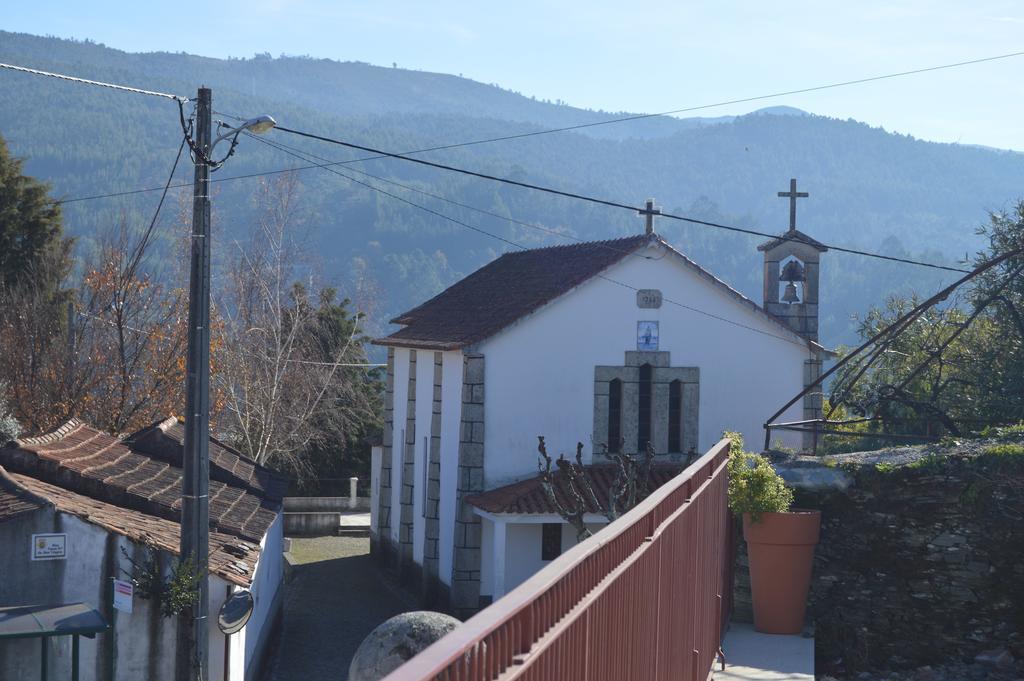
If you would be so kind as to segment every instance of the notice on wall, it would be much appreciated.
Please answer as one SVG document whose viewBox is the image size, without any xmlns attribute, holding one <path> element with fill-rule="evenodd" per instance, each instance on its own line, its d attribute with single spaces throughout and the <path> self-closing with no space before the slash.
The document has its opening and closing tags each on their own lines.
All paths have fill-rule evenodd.
<svg viewBox="0 0 1024 681">
<path fill-rule="evenodd" d="M 66 559 L 66 534 L 62 533 L 60 534 L 33 534 L 31 539 L 32 543 L 31 548 L 31 561 L 52 560 L 62 560 Z"/>
<path fill-rule="evenodd" d="M 131 614 L 133 610 L 133 599 L 134 587 L 132 582 L 115 579 L 113 581 L 113 607 L 119 611 Z"/>
</svg>

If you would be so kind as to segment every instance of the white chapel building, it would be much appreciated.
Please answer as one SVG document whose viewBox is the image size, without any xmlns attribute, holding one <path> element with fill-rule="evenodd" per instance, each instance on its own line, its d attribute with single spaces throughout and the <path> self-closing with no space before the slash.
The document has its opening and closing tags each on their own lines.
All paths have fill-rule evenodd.
<svg viewBox="0 0 1024 681">
<path fill-rule="evenodd" d="M 653 234 L 507 253 L 392 322 L 404 328 L 373 342 L 388 347 L 385 427 L 381 461 L 372 482 L 376 498 L 372 536 L 374 553 L 422 592 L 425 606 L 467 615 L 508 592 L 576 541 L 575 531 L 552 509 L 538 483 L 537 437 L 544 435 L 550 455 L 574 455 L 577 441 L 585 443 L 584 456 L 599 489 L 610 468 L 603 453 L 617 447 L 635 453 L 651 442 L 659 462 L 680 469 L 690 455 L 706 451 L 727 430 L 739 430 L 753 448 L 764 440 L 763 422 L 818 375 L 827 352 L 817 341 L 819 255 L 827 248 L 795 229 L 763 245 L 765 276 L 764 305 L 747 298 Z M 782 416 L 783 422 L 819 417 L 821 397 L 812 395 Z M 800 434 L 778 435 L 788 446 L 801 447 Z M 595 526 L 607 521 L 593 513 Z"/>
</svg>

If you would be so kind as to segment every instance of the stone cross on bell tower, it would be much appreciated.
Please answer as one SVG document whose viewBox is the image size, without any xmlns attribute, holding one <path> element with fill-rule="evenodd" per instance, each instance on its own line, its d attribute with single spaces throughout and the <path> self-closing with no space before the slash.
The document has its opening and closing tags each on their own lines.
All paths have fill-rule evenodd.
<svg viewBox="0 0 1024 681">
<path fill-rule="evenodd" d="M 789 199 L 790 207 L 789 229 L 782 235 L 758 246 L 758 250 L 764 252 L 764 309 L 784 323 L 796 333 L 810 340 L 818 341 L 818 314 L 820 254 L 827 251 L 827 247 L 796 228 L 796 199 L 809 197 L 809 192 L 797 192 L 797 179 L 791 179 L 789 192 L 778 192 L 779 197 Z"/>
<path fill-rule="evenodd" d="M 791 179 L 789 192 L 778 192 L 779 198 L 789 198 L 790 217 L 788 230 L 778 237 L 758 246 L 758 250 L 764 252 L 764 309 L 796 333 L 810 341 L 818 342 L 819 324 L 819 289 L 820 255 L 828 250 L 826 246 L 796 228 L 796 199 L 810 197 L 808 192 L 797 192 L 797 179 Z M 812 346 L 810 355 L 804 364 L 804 387 L 811 385 L 821 374 L 825 351 L 819 346 Z M 822 392 L 814 391 L 805 396 L 803 402 L 803 419 L 810 420 L 822 418 Z M 816 434 L 804 432 L 803 447 L 809 450 L 815 446 Z"/>
<path fill-rule="evenodd" d="M 793 177 L 790 181 L 790 190 L 787 192 L 778 192 L 778 198 L 790 198 L 790 211 L 789 232 L 796 232 L 796 199 L 809 197 L 809 192 L 797 192 L 797 180 Z"/>
</svg>

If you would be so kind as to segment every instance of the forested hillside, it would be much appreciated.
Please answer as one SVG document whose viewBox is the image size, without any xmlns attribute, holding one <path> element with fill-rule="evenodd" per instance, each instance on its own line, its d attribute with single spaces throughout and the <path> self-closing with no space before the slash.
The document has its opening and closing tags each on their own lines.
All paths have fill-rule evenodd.
<svg viewBox="0 0 1024 681">
<path fill-rule="evenodd" d="M 651 119 L 431 152 L 424 158 L 637 205 L 651 195 L 672 212 L 769 231 L 783 231 L 788 217 L 786 202 L 775 195 L 795 176 L 812 197 L 800 203 L 800 228 L 824 242 L 954 263 L 979 246 L 974 228 L 1023 193 L 1024 155 L 966 146 L 929 143 L 858 123 L 772 109 L 739 118 Z M 390 150 L 402 151 L 604 120 L 618 115 L 545 102 L 455 76 L 301 57 L 218 60 L 183 54 L 127 54 L 101 45 L 0 32 L 0 61 L 192 96 L 201 83 L 213 88 L 215 111 L 246 116 L 268 112 L 284 125 Z M 424 299 L 511 246 L 321 169 L 300 170 L 299 232 L 307 240 L 317 268 L 370 310 L 370 331 L 383 331 L 390 316 Z M 174 102 L 2 71 L 0 75 L 0 131 L 14 154 L 27 158 L 26 171 L 52 183 L 56 196 L 71 198 L 163 185 L 181 136 Z M 339 171 L 496 235 L 528 246 L 564 243 L 557 235 L 479 213 L 357 174 L 370 173 L 474 207 L 581 238 L 603 238 L 641 230 L 641 221 L 630 213 L 390 160 L 375 160 L 338 167 Z M 834 344 L 853 338 L 851 318 L 894 292 L 929 291 L 946 277 L 938 272 L 832 252 L 825 256 L 822 288 L 823 341 Z M 756 238 L 661 219 L 657 229 L 670 241 L 754 299 L 760 299 L 761 263 Z M 278 150 L 245 138 L 234 157 L 215 175 L 216 249 L 230 247 L 231 240 L 254 216 L 253 191 L 259 178 L 229 180 L 235 176 L 308 164 Z M 86 250 L 103 226 L 124 218 L 143 228 L 159 193 L 142 194 L 65 204 L 66 228 Z M 272 131 L 266 138 L 339 161 L 358 157 L 354 152 Z M 700 95 L 679 87 L 679 105 L 701 104 Z M 178 236 L 164 229 L 160 235 L 167 254 Z M 183 162 L 175 180 L 190 182 L 190 168 Z"/>
</svg>

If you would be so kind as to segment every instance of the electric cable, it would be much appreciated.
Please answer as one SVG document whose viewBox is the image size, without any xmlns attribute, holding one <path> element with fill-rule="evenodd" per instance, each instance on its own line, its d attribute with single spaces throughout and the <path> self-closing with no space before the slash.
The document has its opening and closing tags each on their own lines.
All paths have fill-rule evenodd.
<svg viewBox="0 0 1024 681">
<path fill-rule="evenodd" d="M 523 245 L 487 231 L 384 190 L 371 184 L 349 176 L 335 168 L 324 165 L 320 167 L 344 178 L 441 218 L 447 220 L 525 251 L 530 249 Z M 696 308 L 663 296 L 662 301 L 667 303 L 710 318 L 769 337 L 775 338 L 802 347 L 807 343 L 747 325 L 725 317 Z M 598 273 L 595 277 L 639 293 L 641 289 L 626 283 Z M 281 147 L 275 147 L 301 160 L 306 160 L 297 153 Z M 273 142 L 254 136 L 254 138 L 269 145 L 274 146 Z"/>
<path fill-rule="evenodd" d="M 338 145 L 408 162 L 541 192 L 610 207 L 637 212 L 645 210 L 639 207 L 615 201 L 552 188 L 485 173 L 378 149 L 312 133 L 301 131 L 278 125 L 274 129 L 285 133 Z M 729 231 L 784 241 L 806 242 L 798 237 L 790 237 L 698 219 L 676 214 L 661 212 L 659 216 L 667 218 Z M 942 270 L 960 272 L 970 271 L 954 267 L 827 244 L 822 244 L 830 250 Z"/>
<path fill-rule="evenodd" d="M 76 83 L 96 86 L 143 95 L 153 96 L 175 100 L 181 103 L 189 101 L 188 97 L 155 91 L 148 90 L 88 79 L 10 64 L 0 63 L 0 68 L 35 75 L 44 76 Z"/>
<path fill-rule="evenodd" d="M 418 153 L 511 140 L 554 133 L 571 131 L 605 125 L 692 112 L 696 111 L 793 95 L 801 94 L 908 76 L 1023 56 L 1024 50 L 987 57 L 869 77 L 754 96 L 741 98 L 647 114 L 640 114 L 575 125 L 514 134 L 440 146 L 406 153 Z"/>
</svg>

